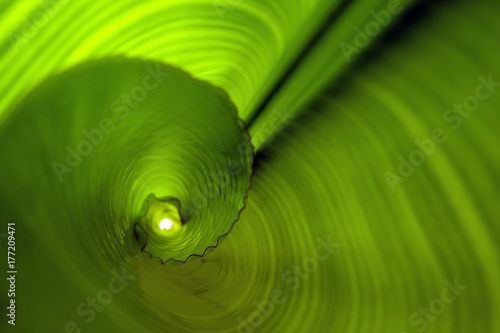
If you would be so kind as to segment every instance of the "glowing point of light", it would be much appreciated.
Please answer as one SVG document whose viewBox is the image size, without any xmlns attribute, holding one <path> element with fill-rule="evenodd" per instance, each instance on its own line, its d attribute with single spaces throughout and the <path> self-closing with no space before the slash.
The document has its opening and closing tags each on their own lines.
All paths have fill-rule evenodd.
<svg viewBox="0 0 500 333">
<path fill-rule="evenodd" d="M 171 220 L 167 219 L 163 219 L 160 223 L 159 225 L 162 230 L 165 229 L 170 230 L 174 224 Z"/>
</svg>

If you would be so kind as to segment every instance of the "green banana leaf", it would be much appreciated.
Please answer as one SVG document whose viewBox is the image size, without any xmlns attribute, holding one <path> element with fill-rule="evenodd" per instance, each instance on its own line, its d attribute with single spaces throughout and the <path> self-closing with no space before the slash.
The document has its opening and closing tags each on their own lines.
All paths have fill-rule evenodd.
<svg viewBox="0 0 500 333">
<path fill-rule="evenodd" d="M 500 191 L 499 116 L 500 98 L 499 25 L 500 2 L 490 1 L 199 0 L 89 1 L 84 0 L 0 0 L 0 207 L 0 247 L 3 253 L 0 298 L 3 310 L 0 332 L 384 332 L 479 332 L 500 332 L 500 227 L 498 222 Z"/>
</svg>

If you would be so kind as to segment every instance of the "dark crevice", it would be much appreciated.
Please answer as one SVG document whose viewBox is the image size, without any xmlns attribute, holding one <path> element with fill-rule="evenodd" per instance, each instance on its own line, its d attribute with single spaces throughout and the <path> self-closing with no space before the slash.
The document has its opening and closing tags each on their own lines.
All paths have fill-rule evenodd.
<svg viewBox="0 0 500 333">
<path fill-rule="evenodd" d="M 343 0 L 341 4 L 335 7 L 330 14 L 326 17 L 325 21 L 311 39 L 303 46 L 302 50 L 284 73 L 277 83 L 260 105 L 255 110 L 251 116 L 247 121 L 247 125 L 251 126 L 253 122 L 258 116 L 267 106 L 273 98 L 281 89 L 296 71 L 298 67 L 302 64 L 303 60 L 307 58 L 309 54 L 330 29 L 336 21 L 346 10 L 353 1 L 351 0 Z"/>
<path fill-rule="evenodd" d="M 398 18 L 391 28 L 383 32 L 381 36 L 375 42 L 369 46 L 347 66 L 334 82 L 330 82 L 319 92 L 317 97 L 308 102 L 304 108 L 307 112 L 298 115 L 294 122 L 302 127 L 309 123 L 313 117 L 320 116 L 332 97 L 340 94 L 347 89 L 352 88 L 349 78 L 355 68 L 357 75 L 362 72 L 364 68 L 377 59 L 383 56 L 385 50 L 389 47 L 394 47 L 401 43 L 404 43 L 409 34 L 409 31 L 419 26 L 426 17 L 432 15 L 436 8 L 452 1 L 448 0 L 438 0 L 434 1 L 424 0 L 414 4 Z M 258 169 L 261 164 L 269 162 L 273 159 L 273 155 L 267 147 L 256 153 L 254 164 L 254 168 Z M 283 136 L 290 132 L 290 125 L 285 130 L 277 135 L 273 140 L 276 146 L 280 146 L 279 142 L 283 140 Z M 262 108 L 266 107 L 265 103 Z M 268 102 L 272 97 L 270 96 Z"/>
</svg>

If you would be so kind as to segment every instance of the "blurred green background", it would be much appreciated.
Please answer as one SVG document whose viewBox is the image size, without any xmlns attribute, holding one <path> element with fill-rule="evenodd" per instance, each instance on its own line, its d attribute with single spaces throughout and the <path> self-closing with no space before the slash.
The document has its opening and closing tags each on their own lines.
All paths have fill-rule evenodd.
<svg viewBox="0 0 500 333">
<path fill-rule="evenodd" d="M 500 332 L 499 187 L 500 26 L 500 3 L 493 0 L 466 1 L 202 0 L 87 1 L 83 0 L 0 0 L 0 246 L 3 252 L 0 300 L 4 311 L 1 332 L 420 332 Z M 8 222 L 15 222 L 16 296 L 8 296 Z M 16 300 L 15 327 L 6 315 L 11 298 Z M 171 230 L 158 227 L 163 218 L 176 221 Z"/>
</svg>

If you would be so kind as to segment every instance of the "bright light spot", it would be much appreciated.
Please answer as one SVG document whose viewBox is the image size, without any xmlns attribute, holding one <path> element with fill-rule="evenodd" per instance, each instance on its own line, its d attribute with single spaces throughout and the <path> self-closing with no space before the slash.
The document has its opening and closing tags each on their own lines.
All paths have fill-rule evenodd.
<svg viewBox="0 0 500 333">
<path fill-rule="evenodd" d="M 171 220 L 167 219 L 163 219 L 160 223 L 159 225 L 162 230 L 165 229 L 170 230 L 174 224 Z"/>
</svg>

